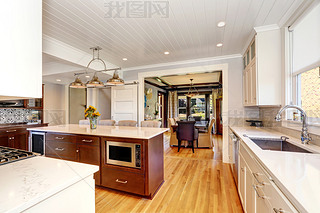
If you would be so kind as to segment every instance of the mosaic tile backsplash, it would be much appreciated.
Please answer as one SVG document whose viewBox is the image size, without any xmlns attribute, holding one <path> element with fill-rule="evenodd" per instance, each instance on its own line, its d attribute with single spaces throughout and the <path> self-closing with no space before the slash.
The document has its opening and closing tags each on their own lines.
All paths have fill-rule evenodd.
<svg viewBox="0 0 320 213">
<path fill-rule="evenodd" d="M 28 116 L 31 115 L 32 110 L 30 109 L 0 109 L 0 124 L 13 123 L 17 123 L 28 122 Z"/>
</svg>

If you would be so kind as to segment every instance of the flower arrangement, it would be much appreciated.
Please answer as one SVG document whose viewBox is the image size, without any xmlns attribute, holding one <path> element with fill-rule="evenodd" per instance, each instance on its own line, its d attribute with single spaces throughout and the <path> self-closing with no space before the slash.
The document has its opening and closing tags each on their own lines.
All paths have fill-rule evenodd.
<svg viewBox="0 0 320 213">
<path fill-rule="evenodd" d="M 100 114 L 97 110 L 96 112 L 96 108 L 92 106 L 89 106 L 85 111 L 85 118 L 89 118 L 90 122 L 90 128 L 92 129 L 96 129 L 97 125 L 97 119 L 100 115 Z"/>
</svg>

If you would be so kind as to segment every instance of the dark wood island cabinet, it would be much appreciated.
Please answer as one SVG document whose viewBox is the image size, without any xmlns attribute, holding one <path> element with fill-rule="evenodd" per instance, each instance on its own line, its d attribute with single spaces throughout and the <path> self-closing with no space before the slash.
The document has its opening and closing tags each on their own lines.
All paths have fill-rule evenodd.
<svg viewBox="0 0 320 213">
<path fill-rule="evenodd" d="M 74 124 L 55 126 L 29 129 L 30 131 L 45 132 L 45 156 L 95 165 L 99 166 L 99 172 L 95 173 L 95 177 L 96 185 L 139 195 L 150 198 L 152 198 L 159 189 L 164 181 L 164 164 L 163 133 L 169 129 L 159 128 L 121 127 L 98 126 L 97 130 L 90 130 L 89 128 Z M 124 164 L 115 163 L 114 156 L 119 157 L 119 159 L 123 158 Z M 124 147 L 137 147 L 131 151 L 125 150 L 121 150 L 122 145 Z M 130 160 L 136 158 L 135 164 L 130 165 L 126 165 Z M 115 144 L 122 144 L 118 150 L 113 150 Z"/>
</svg>

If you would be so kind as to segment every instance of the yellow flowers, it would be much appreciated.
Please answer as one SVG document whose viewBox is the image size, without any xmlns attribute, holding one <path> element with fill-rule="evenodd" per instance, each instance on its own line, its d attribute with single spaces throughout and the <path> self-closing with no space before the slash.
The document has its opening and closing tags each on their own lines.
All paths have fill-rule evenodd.
<svg viewBox="0 0 320 213">
<path fill-rule="evenodd" d="M 98 112 L 96 112 L 96 108 L 92 106 L 90 106 L 84 111 L 85 113 L 85 118 L 90 118 L 90 119 L 99 117 L 100 115 L 100 113 Z"/>
</svg>

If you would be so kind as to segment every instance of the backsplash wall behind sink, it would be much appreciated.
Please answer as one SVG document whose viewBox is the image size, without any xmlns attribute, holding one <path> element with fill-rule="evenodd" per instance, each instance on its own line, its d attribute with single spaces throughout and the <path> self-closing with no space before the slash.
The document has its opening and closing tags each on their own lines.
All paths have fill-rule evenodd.
<svg viewBox="0 0 320 213">
<path fill-rule="evenodd" d="M 28 122 L 28 116 L 30 116 L 32 111 L 31 109 L 0 109 L 0 124 L 13 123 L 19 123 Z"/>
</svg>

